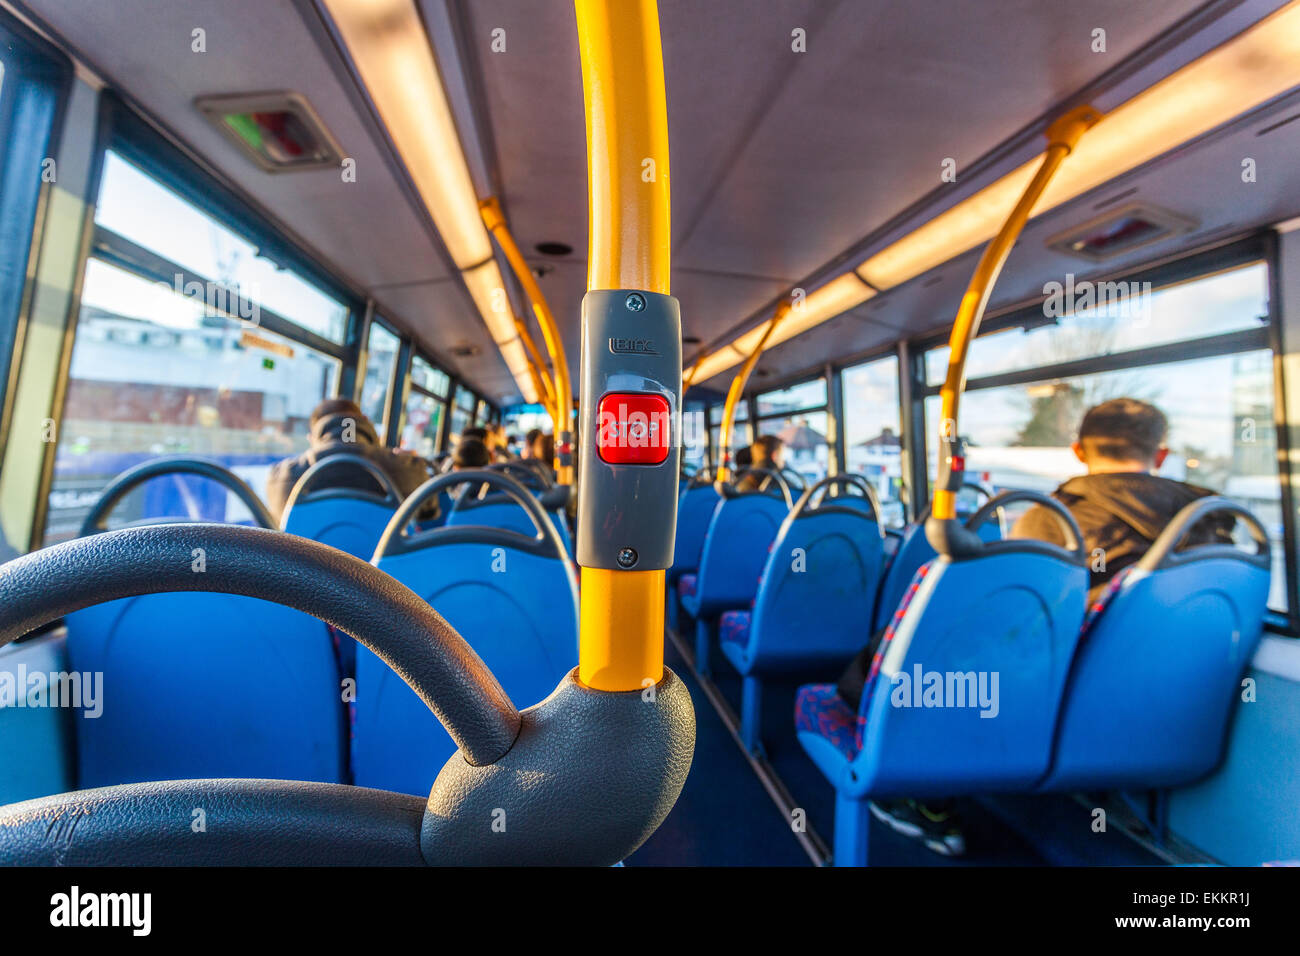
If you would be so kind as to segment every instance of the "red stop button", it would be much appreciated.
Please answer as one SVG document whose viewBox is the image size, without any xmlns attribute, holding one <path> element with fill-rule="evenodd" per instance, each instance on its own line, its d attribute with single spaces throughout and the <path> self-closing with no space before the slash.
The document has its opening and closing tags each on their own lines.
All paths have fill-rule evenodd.
<svg viewBox="0 0 1300 956">
<path fill-rule="evenodd" d="M 601 460 L 613 464 L 659 464 L 667 459 L 670 447 L 670 411 L 668 402 L 661 394 L 621 393 L 607 393 L 599 402 L 597 417 L 597 449 Z"/>
</svg>

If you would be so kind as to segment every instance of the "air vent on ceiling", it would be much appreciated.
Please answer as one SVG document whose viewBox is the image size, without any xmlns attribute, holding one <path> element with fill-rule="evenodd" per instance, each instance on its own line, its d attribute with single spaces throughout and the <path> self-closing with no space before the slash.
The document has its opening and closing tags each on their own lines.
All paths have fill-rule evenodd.
<svg viewBox="0 0 1300 956">
<path fill-rule="evenodd" d="M 1096 262 L 1190 231 L 1195 228 L 1195 222 L 1183 216 L 1146 204 L 1134 203 L 1106 213 L 1083 224 L 1049 238 L 1045 243 L 1048 247 L 1072 256 Z"/>
<path fill-rule="evenodd" d="M 342 151 L 306 98 L 297 93 L 283 91 L 253 94 L 205 96 L 195 99 L 195 106 L 233 143 L 261 168 L 274 173 L 338 166 L 342 160 Z"/>
<path fill-rule="evenodd" d="M 481 350 L 479 346 L 471 344 L 461 344 L 450 347 L 449 351 L 452 356 L 459 358 L 467 358 L 474 357 L 480 354 Z"/>
</svg>

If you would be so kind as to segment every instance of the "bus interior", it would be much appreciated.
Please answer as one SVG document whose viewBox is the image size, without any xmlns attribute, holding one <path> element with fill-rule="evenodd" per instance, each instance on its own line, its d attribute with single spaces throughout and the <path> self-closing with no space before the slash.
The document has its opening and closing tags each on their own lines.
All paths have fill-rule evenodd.
<svg viewBox="0 0 1300 956">
<path fill-rule="evenodd" d="M 7 864 L 784 866 L 1265 866 L 1300 862 L 1300 591 L 1291 420 L 1300 414 L 1300 0 L 874 0 L 0 0 L 0 860 Z M 1084 477 L 1084 413 L 1118 402 L 1160 412 L 1163 430 L 1150 474 L 1197 491 L 1160 520 L 1118 572 L 1063 486 Z M 1021 533 L 1035 514 L 1051 539 Z M 1227 537 L 1195 543 L 1209 520 Z"/>
</svg>

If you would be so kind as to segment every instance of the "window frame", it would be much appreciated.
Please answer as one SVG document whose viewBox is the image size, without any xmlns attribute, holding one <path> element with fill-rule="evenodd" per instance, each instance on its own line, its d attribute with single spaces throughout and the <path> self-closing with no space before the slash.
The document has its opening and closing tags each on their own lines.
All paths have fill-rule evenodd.
<svg viewBox="0 0 1300 956">
<path fill-rule="evenodd" d="M 1265 230 L 1228 242 L 1170 257 L 1103 277 L 1084 276 L 1091 281 L 1150 282 L 1153 291 L 1212 278 L 1220 274 L 1257 263 L 1265 266 L 1267 295 L 1266 322 L 1256 327 L 981 377 L 967 381 L 964 393 L 1055 379 L 1137 369 L 1255 351 L 1269 351 L 1273 366 L 1273 413 L 1283 529 L 1284 579 L 1288 597 L 1288 611 L 1268 610 L 1269 631 L 1300 637 L 1300 572 L 1297 568 L 1296 520 L 1290 461 L 1290 439 L 1286 417 L 1281 304 L 1276 232 Z M 932 437 L 924 409 L 925 399 L 939 394 L 942 386 L 926 384 L 925 353 L 947 345 L 947 335 L 933 334 L 912 341 L 914 350 L 912 393 L 921 420 L 919 454 L 912 456 L 922 478 L 915 486 L 914 496 L 923 503 L 929 498 L 927 460 Z M 1042 321 L 1042 299 L 1003 311 L 981 327 L 981 336 Z"/>
<path fill-rule="evenodd" d="M 50 43 L 30 31 L 7 12 L 0 9 L 0 45 L 9 50 L 0 87 L 0 248 L 17 250 L 11 270 L 0 267 L 0 390 L 0 461 L 4 456 L 9 434 L 21 355 L 26 335 L 44 229 L 45 214 L 53 184 L 43 181 L 41 160 L 57 156 L 75 71 L 70 59 Z M 22 170 L 31 170 L 31 179 L 25 182 Z"/>
</svg>

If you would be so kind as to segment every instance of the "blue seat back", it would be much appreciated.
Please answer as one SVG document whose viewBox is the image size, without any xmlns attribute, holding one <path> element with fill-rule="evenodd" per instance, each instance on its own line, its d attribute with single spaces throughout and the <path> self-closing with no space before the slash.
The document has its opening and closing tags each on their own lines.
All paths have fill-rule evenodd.
<svg viewBox="0 0 1300 956">
<path fill-rule="evenodd" d="M 378 567 L 420 595 L 460 633 L 495 675 L 513 702 L 522 709 L 547 697 L 578 661 L 577 596 L 572 574 L 563 561 L 492 544 L 466 543 L 447 545 L 380 559 Z M 357 647 L 357 696 L 353 746 L 353 776 L 357 785 L 427 796 L 436 775 L 456 748 L 451 738 L 426 706 L 400 677 L 367 648 Z"/>
<path fill-rule="evenodd" d="M 1249 555 L 1217 545 L 1174 554 L 1172 563 L 1161 567 L 1162 534 L 1142 562 L 1127 572 L 1080 639 L 1062 712 L 1053 772 L 1042 789 L 1111 788 L 1150 788 L 1189 783 L 1209 773 L 1221 760 L 1232 709 L 1240 694 L 1240 681 L 1261 639 L 1271 579 L 1266 537 L 1259 527 L 1260 553 Z M 1211 506 L 1195 502 L 1184 510 L 1192 517 L 1203 517 Z M 1172 535 L 1183 516 L 1182 512 L 1166 533 Z"/>
<path fill-rule="evenodd" d="M 752 493 L 721 499 L 715 507 L 707 530 L 701 555 L 696 588 L 700 617 L 708 617 L 726 610 L 747 607 L 756 595 L 759 579 L 766 564 L 768 552 L 789 509 L 784 499 L 761 493 Z"/>
<path fill-rule="evenodd" d="M 475 503 L 468 506 L 462 505 L 451 510 L 447 515 L 446 526 L 458 526 L 479 525 L 531 535 L 535 530 L 527 513 L 511 501 L 492 500 L 484 503 Z M 574 553 L 572 537 L 564 516 L 552 511 L 546 511 L 548 516 L 564 544 L 566 554 L 572 557 Z"/>
<path fill-rule="evenodd" d="M 715 509 L 721 498 L 711 483 L 686 488 L 679 494 L 673 565 L 667 571 L 667 582 L 671 585 L 681 574 L 697 572 L 705 538 Z"/>
<path fill-rule="evenodd" d="M 77 711 L 77 787 L 86 788 L 152 780 L 233 777 L 345 782 L 345 715 L 338 667 L 327 627 L 313 617 L 273 604 L 242 596 L 195 592 L 149 595 L 112 601 L 67 616 L 67 652 L 73 672 L 103 674 L 104 701 L 99 717 Z"/>
<path fill-rule="evenodd" d="M 876 593 L 884 561 L 882 534 L 874 498 L 843 495 L 823 500 L 819 507 L 806 507 L 804 498 L 784 521 L 773 544 L 758 586 L 745 659 L 755 671 L 800 670 L 825 663 L 835 668 L 844 664 L 869 640 Z"/>
<path fill-rule="evenodd" d="M 894 555 L 887 563 L 881 579 L 874 612 L 873 633 L 886 627 L 906 592 L 910 583 L 920 567 L 936 558 L 938 554 L 926 538 L 923 519 L 919 523 L 908 525 L 903 531 Z M 984 541 L 994 541 L 1002 538 L 1002 530 L 998 521 L 983 522 L 977 532 Z"/>
<path fill-rule="evenodd" d="M 497 678 L 512 701 L 522 709 L 547 698 L 578 661 L 578 598 L 576 577 L 557 530 L 530 491 L 500 471 L 467 471 L 430 480 L 408 498 L 390 524 L 376 552 L 376 565 L 426 600 L 459 632 Z M 427 796 L 438 772 L 455 752 L 454 742 L 418 696 L 373 653 L 360 646 L 357 652 L 357 695 L 352 753 L 354 782 L 359 785 Z M 466 483 L 482 483 L 503 492 L 512 501 L 504 506 L 528 521 L 527 532 L 479 524 L 454 524 L 409 536 L 404 532 L 423 503 L 443 489 Z M 477 515 L 497 505 L 484 505 L 463 513 Z"/>
<path fill-rule="evenodd" d="M 299 502 L 285 516 L 284 531 L 326 544 L 364 560 L 369 561 L 383 532 L 395 511 L 395 506 L 365 498 L 346 496 L 339 496 Z"/>
<path fill-rule="evenodd" d="M 77 714 L 77 785 L 82 788 L 164 779 L 239 777 L 342 782 L 345 778 L 345 718 L 338 663 L 328 627 L 313 617 L 253 598 L 215 593 L 190 592 L 143 595 L 95 605 L 67 616 L 67 654 L 73 672 L 102 675 L 103 711 L 94 717 L 83 707 Z M 274 521 L 254 492 L 233 473 L 212 461 L 178 458 L 145 462 L 118 476 L 106 489 L 83 523 L 83 536 L 106 529 L 110 514 L 132 489 L 162 476 L 196 475 L 222 486 L 242 500 L 260 526 L 270 528 Z"/>
<path fill-rule="evenodd" d="M 856 795 L 934 797 L 1031 788 L 1048 771 L 1059 704 L 1084 611 L 1088 578 L 1081 558 L 1045 553 L 1050 546 L 1026 547 L 963 560 L 936 558 L 883 651 L 880 673 L 869 689 L 862 747 L 841 785 Z"/>
</svg>

